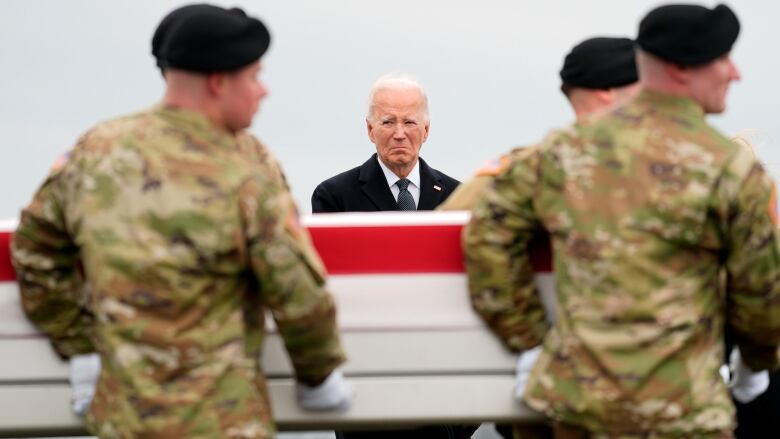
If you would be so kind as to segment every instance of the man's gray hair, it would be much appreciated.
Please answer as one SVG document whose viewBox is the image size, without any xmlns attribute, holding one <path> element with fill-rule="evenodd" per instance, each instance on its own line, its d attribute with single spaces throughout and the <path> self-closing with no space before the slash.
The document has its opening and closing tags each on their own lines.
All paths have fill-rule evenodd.
<svg viewBox="0 0 780 439">
<path fill-rule="evenodd" d="M 378 92 L 384 90 L 414 90 L 418 91 L 422 99 L 423 113 L 426 122 L 429 121 L 428 103 L 427 94 L 419 82 L 409 75 L 394 73 L 390 73 L 381 76 L 375 81 L 370 90 L 369 94 L 367 119 L 371 119 L 373 114 L 375 97 Z"/>
</svg>

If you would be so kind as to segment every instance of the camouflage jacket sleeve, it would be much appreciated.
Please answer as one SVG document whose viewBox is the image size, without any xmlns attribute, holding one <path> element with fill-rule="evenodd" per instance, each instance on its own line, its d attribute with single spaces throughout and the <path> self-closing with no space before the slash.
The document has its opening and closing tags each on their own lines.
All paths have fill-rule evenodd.
<svg viewBox="0 0 780 439">
<path fill-rule="evenodd" d="M 474 207 L 471 220 L 465 229 L 463 239 L 466 266 L 472 305 L 493 331 L 514 351 L 524 350 L 539 344 L 547 330 L 545 313 L 533 282 L 534 274 L 527 251 L 528 243 L 535 233 L 541 231 L 541 226 L 534 213 L 533 199 L 539 162 L 538 150 L 529 147 L 525 152 L 516 156 L 507 168 L 496 176 L 494 182 L 484 190 L 481 198 Z"/>
<path fill-rule="evenodd" d="M 469 210 L 475 205 L 485 188 L 491 184 L 493 176 L 478 175 L 473 177 L 466 182 L 460 184 L 446 200 L 438 206 L 436 210 Z"/>
<path fill-rule="evenodd" d="M 523 154 L 525 147 L 516 147 L 511 150 L 497 159 L 487 162 L 467 181 L 460 184 L 443 203 L 438 206 L 435 210 L 471 210 L 481 196 L 483 191 L 492 184 L 494 178 L 507 166 L 514 156 Z"/>
<path fill-rule="evenodd" d="M 721 181 L 719 189 L 726 194 L 721 198 L 730 200 L 729 205 L 723 208 L 726 236 L 727 253 L 725 259 L 728 278 L 727 287 L 727 309 L 728 321 L 745 362 L 754 370 L 778 368 L 777 346 L 780 341 L 780 244 L 777 225 L 776 189 L 761 165 L 748 153 L 741 151 L 731 163 Z"/>
<path fill-rule="evenodd" d="M 50 337 L 56 351 L 63 357 L 95 351 L 90 334 L 95 316 L 87 309 L 82 276 L 79 270 L 78 249 L 68 232 L 64 216 L 64 200 L 60 183 L 61 169 L 54 169 L 36 194 L 30 205 L 23 210 L 19 225 L 14 235 L 11 248 L 13 263 L 17 274 L 22 306 L 30 321 Z"/>
<path fill-rule="evenodd" d="M 310 241 L 308 234 L 299 224 L 296 207 L 282 179 L 265 177 L 248 179 L 241 187 L 241 207 L 245 225 L 245 231 L 252 268 L 258 279 L 262 303 L 269 308 L 284 341 L 298 380 L 309 385 L 319 384 L 339 365 L 346 360 L 337 331 L 335 305 L 332 297 L 324 287 L 324 268 Z"/>
</svg>

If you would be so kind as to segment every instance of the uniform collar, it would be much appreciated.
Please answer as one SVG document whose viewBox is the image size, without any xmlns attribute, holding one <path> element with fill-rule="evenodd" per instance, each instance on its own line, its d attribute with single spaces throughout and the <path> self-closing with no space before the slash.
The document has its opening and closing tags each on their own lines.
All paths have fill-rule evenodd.
<svg viewBox="0 0 780 439">
<path fill-rule="evenodd" d="M 686 115 L 695 118 L 703 119 L 705 115 L 703 108 L 691 98 L 671 95 L 651 90 L 643 89 L 636 99 L 636 102 L 642 105 L 646 105 L 658 111 L 665 112 L 671 112 Z"/>
<path fill-rule="evenodd" d="M 226 145 L 234 145 L 237 136 L 220 127 L 217 126 L 202 113 L 177 107 L 167 106 L 161 103 L 155 106 L 152 110 L 157 114 L 175 125 L 186 129 L 191 133 L 202 136 L 216 143 L 226 142 Z"/>
</svg>

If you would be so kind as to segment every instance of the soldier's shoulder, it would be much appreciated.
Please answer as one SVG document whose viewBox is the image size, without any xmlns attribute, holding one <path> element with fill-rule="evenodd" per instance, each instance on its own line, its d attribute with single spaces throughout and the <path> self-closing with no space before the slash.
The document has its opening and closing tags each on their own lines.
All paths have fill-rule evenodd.
<svg viewBox="0 0 780 439">
<path fill-rule="evenodd" d="M 246 162 L 248 174 L 248 178 L 274 184 L 280 184 L 289 191 L 289 185 L 285 174 L 280 163 L 263 141 L 247 131 L 241 131 L 236 136 L 237 147 L 240 155 Z"/>
<path fill-rule="evenodd" d="M 152 111 L 147 110 L 137 112 L 108 119 L 101 122 L 88 129 L 79 139 L 77 146 L 82 147 L 96 146 L 94 142 L 102 140 L 106 141 L 136 132 L 147 129 L 155 123 L 155 118 Z"/>
<path fill-rule="evenodd" d="M 764 168 L 764 166 L 758 158 L 752 144 L 746 139 L 739 137 L 723 139 L 721 148 L 728 152 L 727 171 L 726 175 L 733 175 L 740 179 L 745 177 L 752 172 L 758 172 L 762 174 L 766 174 L 766 178 L 774 186 L 768 174 Z"/>
<path fill-rule="evenodd" d="M 472 209 L 480 198 L 483 192 L 491 183 L 494 177 L 490 176 L 476 175 L 470 179 L 459 184 L 455 190 L 448 196 L 444 202 L 437 207 L 437 210 L 468 210 Z"/>
<path fill-rule="evenodd" d="M 687 139 L 689 143 L 693 143 L 709 152 L 711 159 L 709 163 L 710 166 L 720 169 L 719 175 L 740 179 L 749 173 L 755 166 L 762 167 L 753 150 L 748 144 L 737 142 L 733 137 L 729 137 L 707 123 L 703 123 L 696 131 L 690 134 Z"/>
<path fill-rule="evenodd" d="M 727 156 L 744 152 L 751 152 L 747 149 L 735 142 L 733 138 L 726 135 L 713 126 L 706 122 L 704 122 L 691 131 L 690 136 L 696 139 L 704 146 L 717 150 L 722 150 Z"/>
<path fill-rule="evenodd" d="M 496 190 L 513 190 L 524 187 L 528 188 L 532 187 L 536 184 L 539 173 L 539 167 L 542 162 L 542 157 L 547 149 L 546 136 L 545 141 L 511 150 L 501 158 L 500 170 L 494 175 L 487 175 L 488 181 L 487 186 L 491 187 L 502 188 Z"/>
<path fill-rule="evenodd" d="M 107 119 L 95 125 L 92 130 L 102 132 L 113 132 L 124 129 L 132 129 L 145 127 L 153 123 L 157 123 L 158 119 L 153 108 L 150 108 L 119 116 Z"/>
<path fill-rule="evenodd" d="M 591 130 L 602 130 L 610 125 L 604 125 L 604 120 L 595 120 L 573 123 L 566 126 L 555 128 L 547 132 L 544 136 L 541 141 L 525 149 L 529 149 L 525 154 L 541 153 L 545 152 L 558 145 L 571 143 L 584 136 L 591 134 Z M 596 123 L 601 123 L 600 127 L 596 128 Z"/>
<path fill-rule="evenodd" d="M 472 179 L 473 180 L 482 180 L 482 177 L 494 177 L 506 171 L 506 170 L 514 160 L 522 160 L 533 154 L 535 145 L 528 145 L 524 146 L 518 146 L 511 149 L 505 153 L 497 157 L 484 162 L 476 171 Z"/>
<path fill-rule="evenodd" d="M 254 135 L 246 131 L 242 131 L 236 135 L 237 144 L 242 153 L 248 154 L 261 161 L 271 159 L 272 155 L 267 145 Z"/>
<path fill-rule="evenodd" d="M 71 148 L 56 159 L 50 168 L 49 173 L 49 177 L 57 176 L 66 166 L 75 162 L 79 159 L 96 153 L 101 154 L 106 152 L 116 138 L 132 130 L 134 126 L 139 125 L 149 124 L 149 112 L 139 112 L 106 120 L 91 127 L 80 135 L 76 142 Z"/>
<path fill-rule="evenodd" d="M 267 168 L 280 168 L 279 164 L 270 149 L 259 138 L 245 131 L 237 134 L 236 139 L 240 154 L 245 157 L 247 161 L 259 167 L 264 170 Z"/>
</svg>

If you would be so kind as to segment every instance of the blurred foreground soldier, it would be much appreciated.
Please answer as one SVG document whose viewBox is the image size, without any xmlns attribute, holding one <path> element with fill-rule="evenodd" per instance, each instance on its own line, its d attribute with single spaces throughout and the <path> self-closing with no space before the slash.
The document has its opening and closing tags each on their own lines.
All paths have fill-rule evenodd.
<svg viewBox="0 0 780 439">
<path fill-rule="evenodd" d="M 634 42 L 628 38 L 594 37 L 581 42 L 572 48 L 566 56 L 560 72 L 561 90 L 566 97 L 576 115 L 576 124 L 586 123 L 623 104 L 636 95 L 639 90 L 639 86 L 635 60 Z M 491 185 L 496 175 L 510 163 L 515 156 L 526 154 L 524 146 L 512 150 L 498 159 L 482 167 L 469 181 L 462 183 L 437 210 L 471 210 L 481 196 L 483 191 Z M 518 360 L 515 396 L 521 400 L 531 368 L 540 354 L 542 348 L 538 347 L 521 353 Z M 515 429 L 520 437 L 544 437 L 550 427 L 541 426 L 515 425 Z M 543 246 L 549 246 L 549 240 L 545 233 L 535 237 L 530 244 L 530 251 L 539 250 Z M 498 424 L 495 429 L 505 438 L 512 438 L 512 426 L 505 424 Z M 552 316 L 548 316 L 548 320 L 552 321 Z"/>
<path fill-rule="evenodd" d="M 729 325 L 747 367 L 755 371 L 776 368 L 780 326 L 780 257 L 773 183 L 750 152 L 726 139 L 705 122 L 705 113 L 722 113 L 729 84 L 740 77 L 728 54 L 739 32 L 739 21 L 729 8 L 676 5 L 653 9 L 639 26 L 637 65 L 643 90 L 635 100 L 592 122 L 555 134 L 508 165 L 475 208 L 464 236 L 467 269 L 473 305 L 492 329 L 514 350 L 527 350 L 543 342 L 543 351 L 532 372 L 525 394 L 527 405 L 553 418 L 556 437 L 669 437 L 732 438 L 735 410 L 718 371 L 723 354 L 723 327 Z M 558 309 L 555 323 L 550 329 L 532 282 L 532 272 L 525 249 L 530 236 L 547 229 L 553 242 Z M 721 289 L 720 274 L 725 271 L 728 282 Z"/>
<path fill-rule="evenodd" d="M 351 396 L 337 367 L 345 360 L 336 329 L 334 302 L 323 286 L 323 269 L 305 231 L 298 224 L 296 211 L 280 168 L 263 144 L 245 132 L 267 91 L 257 77 L 271 37 L 263 24 L 239 10 L 197 4 L 176 9 L 163 19 L 153 36 L 152 51 L 167 83 L 162 104 L 149 110 L 98 125 L 84 135 L 62 163 L 57 164 L 22 215 L 13 243 L 13 258 L 18 274 L 24 309 L 31 321 L 49 335 L 57 352 L 64 357 L 99 351 L 103 368 L 87 418 L 89 430 L 101 437 L 210 437 L 273 438 L 274 431 L 267 391 L 259 360 L 264 334 L 264 314 L 269 309 L 285 342 L 298 382 L 298 397 L 306 409 L 345 408 Z"/>
<path fill-rule="evenodd" d="M 379 78 L 371 88 L 366 125 L 369 138 L 376 148 L 376 153 L 361 165 L 325 180 L 316 187 L 311 199 L 313 213 L 342 212 L 395 211 L 433 210 L 459 185 L 458 181 L 431 167 L 419 156 L 422 145 L 427 139 L 430 127 L 427 96 L 419 83 L 406 76 L 386 75 Z"/>
</svg>

